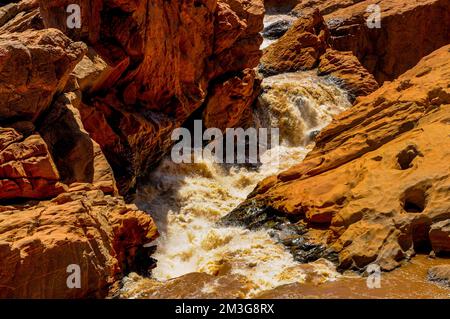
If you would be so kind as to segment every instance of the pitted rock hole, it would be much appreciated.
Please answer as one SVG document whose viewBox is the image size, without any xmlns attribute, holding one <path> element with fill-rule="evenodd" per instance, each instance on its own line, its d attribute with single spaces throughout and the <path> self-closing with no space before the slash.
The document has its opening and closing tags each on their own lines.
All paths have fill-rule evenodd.
<svg viewBox="0 0 450 319">
<path fill-rule="evenodd" d="M 417 149 L 415 145 L 409 145 L 408 147 L 403 150 L 397 155 L 397 159 L 398 165 L 399 166 L 401 170 L 405 170 L 411 168 L 413 162 L 417 156 L 424 156 Z"/>
</svg>

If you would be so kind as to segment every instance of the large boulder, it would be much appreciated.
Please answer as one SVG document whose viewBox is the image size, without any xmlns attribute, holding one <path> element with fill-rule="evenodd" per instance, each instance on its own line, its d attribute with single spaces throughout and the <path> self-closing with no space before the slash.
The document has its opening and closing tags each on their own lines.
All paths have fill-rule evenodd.
<svg viewBox="0 0 450 319">
<path fill-rule="evenodd" d="M 0 33 L 0 124 L 12 120 L 36 121 L 40 116 L 50 105 L 55 95 L 63 90 L 71 72 L 86 52 L 86 46 L 80 42 L 73 42 L 60 31 L 55 29 L 48 29 L 44 30 L 30 30 L 20 33 Z"/>
<path fill-rule="evenodd" d="M 48 201 L 42 201 L 36 204 L 0 206 L 0 287 L 0 298 L 64 298 L 103 297 L 107 295 L 109 287 L 125 272 L 134 271 L 135 259 L 145 255 L 147 249 L 141 246 L 152 241 L 157 234 L 156 228 L 149 216 L 132 205 L 126 205 L 122 199 L 106 195 L 99 189 L 89 184 L 74 184 L 68 191 Z M 80 287 L 69 286 L 67 282 L 73 283 L 68 277 L 76 270 L 71 265 L 79 266 Z"/>
</svg>

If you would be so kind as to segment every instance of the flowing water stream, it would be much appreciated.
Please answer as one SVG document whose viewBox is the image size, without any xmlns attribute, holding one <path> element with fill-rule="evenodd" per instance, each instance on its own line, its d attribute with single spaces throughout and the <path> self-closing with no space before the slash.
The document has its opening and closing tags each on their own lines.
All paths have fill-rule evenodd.
<svg viewBox="0 0 450 319">
<path fill-rule="evenodd" d="M 216 226 L 217 221 L 239 205 L 261 180 L 301 162 L 314 145 L 313 139 L 316 133 L 329 123 L 333 117 L 351 106 L 346 93 L 330 80 L 319 77 L 313 71 L 283 74 L 265 78 L 262 84 L 263 91 L 254 110 L 255 126 L 268 128 L 277 127 L 280 131 L 280 145 L 267 151 L 262 157 L 263 164 L 257 168 L 216 164 L 212 159 L 204 158 L 201 162 L 192 164 L 175 164 L 168 155 L 152 173 L 147 184 L 139 189 L 136 204 L 151 213 L 157 223 L 161 235 L 156 242 L 157 249 L 153 256 L 157 261 L 157 266 L 152 272 L 152 279 L 132 274 L 124 278 L 120 296 L 127 298 L 232 298 L 238 297 L 299 298 L 306 294 L 311 297 L 327 296 L 327 292 L 331 292 L 328 297 L 365 297 L 370 296 L 362 278 L 358 276 L 343 276 L 338 273 L 331 262 L 322 259 L 310 264 L 301 264 L 295 261 L 290 253 L 264 230 L 251 231 L 245 228 Z M 408 271 L 417 273 L 418 267 L 410 266 L 405 273 L 396 271 L 388 278 L 399 288 L 413 276 Z M 449 292 L 425 281 L 425 275 L 421 276 L 421 298 Z M 265 30 L 270 30 L 270 26 L 281 21 L 280 27 L 284 28 L 293 21 L 292 17 L 284 15 L 267 15 L 265 21 Z M 276 40 L 265 37 L 263 48 Z M 318 283 L 325 283 L 320 290 L 316 289 Z M 409 297 L 406 290 L 403 295 L 398 297 Z M 351 292 L 348 287 L 355 287 Z"/>
<path fill-rule="evenodd" d="M 330 81 L 316 76 L 314 72 L 302 72 L 278 75 L 264 79 L 263 92 L 254 113 L 257 125 L 264 127 L 278 127 L 280 131 L 280 145 L 266 152 L 263 156 L 263 164 L 257 170 L 241 166 L 227 167 L 205 158 L 200 163 L 190 164 L 175 164 L 170 157 L 165 158 L 156 170 L 151 174 L 148 185 L 139 190 L 137 202 L 138 206 L 151 212 L 162 234 L 156 243 L 158 248 L 153 257 L 157 260 L 157 266 L 152 273 L 153 278 L 159 281 L 164 281 L 190 273 L 199 272 L 215 275 L 226 273 L 244 276 L 252 285 L 252 289 L 248 292 L 248 296 L 252 296 L 261 291 L 271 289 L 280 285 L 301 281 L 305 279 L 304 266 L 294 261 L 293 257 L 284 247 L 269 236 L 266 230 L 252 231 L 237 227 L 217 227 L 216 222 L 243 201 L 260 180 L 280 172 L 301 161 L 313 146 L 312 135 L 330 122 L 333 115 L 341 112 L 350 106 L 346 93 Z M 321 260 L 312 264 L 316 275 L 324 280 L 332 280 L 338 275 L 331 263 Z"/>
</svg>

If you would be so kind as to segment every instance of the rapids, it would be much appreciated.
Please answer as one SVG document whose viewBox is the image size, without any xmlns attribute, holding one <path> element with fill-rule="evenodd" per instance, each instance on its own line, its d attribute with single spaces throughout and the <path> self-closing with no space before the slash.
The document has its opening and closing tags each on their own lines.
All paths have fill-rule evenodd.
<svg viewBox="0 0 450 319">
<path fill-rule="evenodd" d="M 190 273 L 199 272 L 215 275 L 231 274 L 244 276 L 253 286 L 246 297 L 251 297 L 261 291 L 271 289 L 281 285 L 303 281 L 306 277 L 303 266 L 295 261 L 292 256 L 284 247 L 269 236 L 266 230 L 251 231 L 240 227 L 217 227 L 216 222 L 243 201 L 259 181 L 302 161 L 313 145 L 312 135 L 331 121 L 333 116 L 350 106 L 346 93 L 330 81 L 316 76 L 314 72 L 303 72 L 268 77 L 262 82 L 263 92 L 254 111 L 256 126 L 269 127 L 278 127 L 280 131 L 280 145 L 267 151 L 263 156 L 263 164 L 257 170 L 239 166 L 229 167 L 214 163 L 212 159 L 204 158 L 200 163 L 186 164 L 176 164 L 167 156 L 151 174 L 148 184 L 139 189 L 136 203 L 140 208 L 151 212 L 159 228 L 161 235 L 156 243 L 157 249 L 153 256 L 157 261 L 157 266 L 152 272 L 152 277 L 158 281 L 164 281 Z M 335 279 L 338 275 L 330 262 L 320 260 L 312 264 L 317 277 L 324 281 Z"/>
</svg>

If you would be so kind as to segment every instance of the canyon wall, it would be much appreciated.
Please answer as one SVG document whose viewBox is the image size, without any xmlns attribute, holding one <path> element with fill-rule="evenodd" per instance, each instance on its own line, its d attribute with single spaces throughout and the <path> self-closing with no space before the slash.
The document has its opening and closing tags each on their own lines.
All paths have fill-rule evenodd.
<svg viewBox="0 0 450 319">
<path fill-rule="evenodd" d="M 198 109 L 209 122 L 223 113 L 233 113 L 235 122 L 244 121 L 254 98 L 258 94 L 259 80 L 252 68 L 256 66 L 261 54 L 259 50 L 264 9 L 261 1 L 222 0 L 178 1 L 73 1 L 25 0 L 4 6 L 0 11 L 0 215 L 0 297 L 70 298 L 81 297 L 104 297 L 121 276 L 131 271 L 146 274 L 154 262 L 149 256 L 153 247 L 143 247 L 157 237 L 158 233 L 150 215 L 127 203 L 121 195 L 132 196 L 137 183 L 171 146 L 170 136 L 173 129 L 180 126 Z M 81 9 L 81 28 L 68 28 L 68 4 L 78 4 Z M 81 273 L 81 289 L 68 289 L 66 279 L 70 274 L 69 265 L 79 266 Z M 240 103 L 234 105 L 231 101 L 238 95 Z"/>
</svg>

